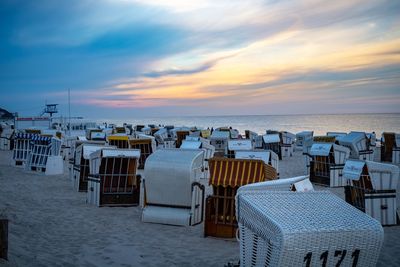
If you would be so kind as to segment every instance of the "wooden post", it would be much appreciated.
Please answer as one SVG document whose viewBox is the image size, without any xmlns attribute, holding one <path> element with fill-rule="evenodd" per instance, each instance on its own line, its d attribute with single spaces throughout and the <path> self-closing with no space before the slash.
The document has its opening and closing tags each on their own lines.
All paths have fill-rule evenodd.
<svg viewBox="0 0 400 267">
<path fill-rule="evenodd" d="M 8 252 L 8 220 L 6 219 L 0 219 L 0 258 L 2 258 L 6 260 L 9 258 L 7 256 Z"/>
</svg>

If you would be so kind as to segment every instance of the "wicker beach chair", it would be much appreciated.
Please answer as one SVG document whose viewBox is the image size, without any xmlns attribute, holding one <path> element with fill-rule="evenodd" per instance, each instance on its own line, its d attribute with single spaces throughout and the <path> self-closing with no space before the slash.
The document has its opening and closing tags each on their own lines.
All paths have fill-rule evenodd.
<svg viewBox="0 0 400 267">
<path fill-rule="evenodd" d="M 355 159 L 374 161 L 374 150 L 370 149 L 369 146 L 369 142 L 367 137 L 365 133 L 363 132 L 350 132 L 350 133 L 344 136 L 342 136 L 338 138 L 337 139 L 340 145 L 347 147 L 350 149 L 350 158 Z"/>
<path fill-rule="evenodd" d="M 142 221 L 146 222 L 184 226 L 197 225 L 203 221 L 204 186 L 199 183 L 202 174 L 204 150 L 175 149 L 162 149 L 156 151 L 150 155 L 146 162 L 144 173 L 145 178 L 142 182 L 144 194 L 142 216 Z"/>
<path fill-rule="evenodd" d="M 334 187 L 338 187 L 345 186 L 348 182 L 342 177 L 342 173 L 345 161 L 349 156 L 350 150 L 346 147 L 330 143 L 314 143 L 310 150 L 310 154 L 312 158 L 310 162 L 310 178 L 311 182 L 321 185 L 325 186 Z"/>
<path fill-rule="evenodd" d="M 118 149 L 102 148 L 90 154 L 90 173 L 88 177 L 87 203 L 99 206 L 130 206 L 139 204 L 140 190 L 140 177 L 136 175 L 138 163 L 138 159 L 140 158 L 140 150 L 136 149 Z"/>
<path fill-rule="evenodd" d="M 74 189 L 80 192 L 87 192 L 88 188 L 87 183 L 88 185 L 88 178 L 90 171 L 89 162 L 90 158 L 90 154 L 96 151 L 106 147 L 106 146 L 102 145 L 86 143 L 82 143 L 76 148 L 75 153 L 73 169 L 72 182 Z M 114 149 L 117 147 L 112 146 L 107 146 L 107 148 Z"/>
<path fill-rule="evenodd" d="M 345 187 L 346 201 L 367 214 L 381 222 L 382 225 L 395 225 L 399 223 L 397 213 L 396 192 L 399 181 L 399 167 L 389 164 L 380 163 L 369 161 L 351 160 L 347 160 L 343 172 L 344 178 L 349 179 L 350 185 Z"/>
<path fill-rule="evenodd" d="M 206 213 L 204 235 L 217 237 L 230 238 L 234 237 L 237 229 L 237 223 L 235 213 L 235 196 L 239 187 L 246 184 L 276 179 L 277 175 L 275 169 L 261 160 L 241 159 L 215 158 L 209 159 L 210 175 L 209 183 L 213 189 L 213 194 L 207 197 L 206 202 Z"/>
<path fill-rule="evenodd" d="M 377 262 L 383 242 L 383 230 L 381 225 L 371 217 L 353 207 L 332 193 L 324 191 L 294 192 L 271 190 L 247 190 L 239 191 L 236 197 L 236 206 L 238 222 L 240 226 L 240 266 L 375 266 Z"/>
<path fill-rule="evenodd" d="M 131 149 L 136 149 L 140 150 L 140 156 L 138 164 L 138 169 L 144 169 L 145 164 L 146 160 L 153 152 L 152 140 L 150 139 L 146 139 L 142 138 L 144 139 L 133 139 L 129 140 L 129 144 Z"/>
<path fill-rule="evenodd" d="M 116 135 L 111 135 L 107 137 L 108 141 L 108 144 L 111 146 L 116 146 L 116 147 L 121 149 L 125 149 L 129 148 L 129 137 L 125 134 L 114 134 Z"/>
</svg>

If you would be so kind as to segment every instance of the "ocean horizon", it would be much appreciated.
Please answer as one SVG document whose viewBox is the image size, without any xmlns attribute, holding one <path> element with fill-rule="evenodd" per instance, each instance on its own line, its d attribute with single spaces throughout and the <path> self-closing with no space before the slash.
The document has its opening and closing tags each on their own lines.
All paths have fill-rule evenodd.
<svg viewBox="0 0 400 267">
<path fill-rule="evenodd" d="M 379 136 L 384 132 L 393 132 L 400 133 L 400 113 L 376 113 L 362 114 L 355 113 L 351 114 L 312 114 L 290 115 L 224 115 L 202 116 L 153 116 L 136 118 L 120 119 L 94 119 L 99 123 L 105 122 L 120 125 L 124 123 L 135 125 L 146 125 L 150 124 L 159 125 L 167 125 L 208 128 L 212 128 L 228 126 L 239 130 L 240 134 L 244 134 L 245 130 L 250 130 L 262 135 L 268 129 L 283 131 L 288 131 L 294 133 L 302 131 L 314 131 L 314 135 L 324 135 L 328 132 L 342 132 L 357 131 L 374 132 Z"/>
</svg>

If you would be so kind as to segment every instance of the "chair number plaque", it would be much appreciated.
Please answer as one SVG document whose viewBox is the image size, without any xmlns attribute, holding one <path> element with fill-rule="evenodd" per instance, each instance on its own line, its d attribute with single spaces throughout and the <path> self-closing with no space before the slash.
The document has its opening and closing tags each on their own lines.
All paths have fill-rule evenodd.
<svg viewBox="0 0 400 267">
<path fill-rule="evenodd" d="M 337 258 L 337 261 L 335 266 L 337 267 L 341 266 L 342 262 L 345 258 L 347 254 L 347 250 L 336 250 L 333 257 Z M 360 253 L 360 249 L 355 249 L 351 255 L 352 259 L 352 267 L 356 267 L 357 266 Z M 326 267 L 327 265 L 328 258 L 329 254 L 329 250 L 323 252 L 320 256 L 321 265 L 322 267 Z M 312 255 L 313 257 L 312 252 L 308 252 L 304 258 L 305 265 L 306 267 L 310 267 L 311 265 Z"/>
</svg>

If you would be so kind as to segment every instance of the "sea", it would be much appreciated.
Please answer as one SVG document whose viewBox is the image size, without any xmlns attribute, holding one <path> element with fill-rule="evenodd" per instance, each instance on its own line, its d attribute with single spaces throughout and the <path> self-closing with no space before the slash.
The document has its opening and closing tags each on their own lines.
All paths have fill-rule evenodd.
<svg viewBox="0 0 400 267">
<path fill-rule="evenodd" d="M 382 113 L 380 114 L 335 114 L 313 115 L 243 115 L 221 116 L 191 116 L 157 117 L 135 117 L 123 120 L 117 119 L 109 120 L 97 120 L 98 123 L 105 122 L 114 123 L 118 125 L 125 123 L 136 125 L 146 125 L 153 124 L 158 126 L 169 125 L 205 128 L 230 127 L 238 129 L 241 134 L 244 134 L 245 130 L 250 130 L 259 134 L 265 134 L 265 130 L 273 130 L 286 131 L 296 133 L 303 131 L 314 131 L 314 135 L 324 135 L 328 132 L 347 132 L 354 131 L 375 132 L 378 138 L 382 132 L 391 132 L 400 133 L 400 113 Z"/>
</svg>

